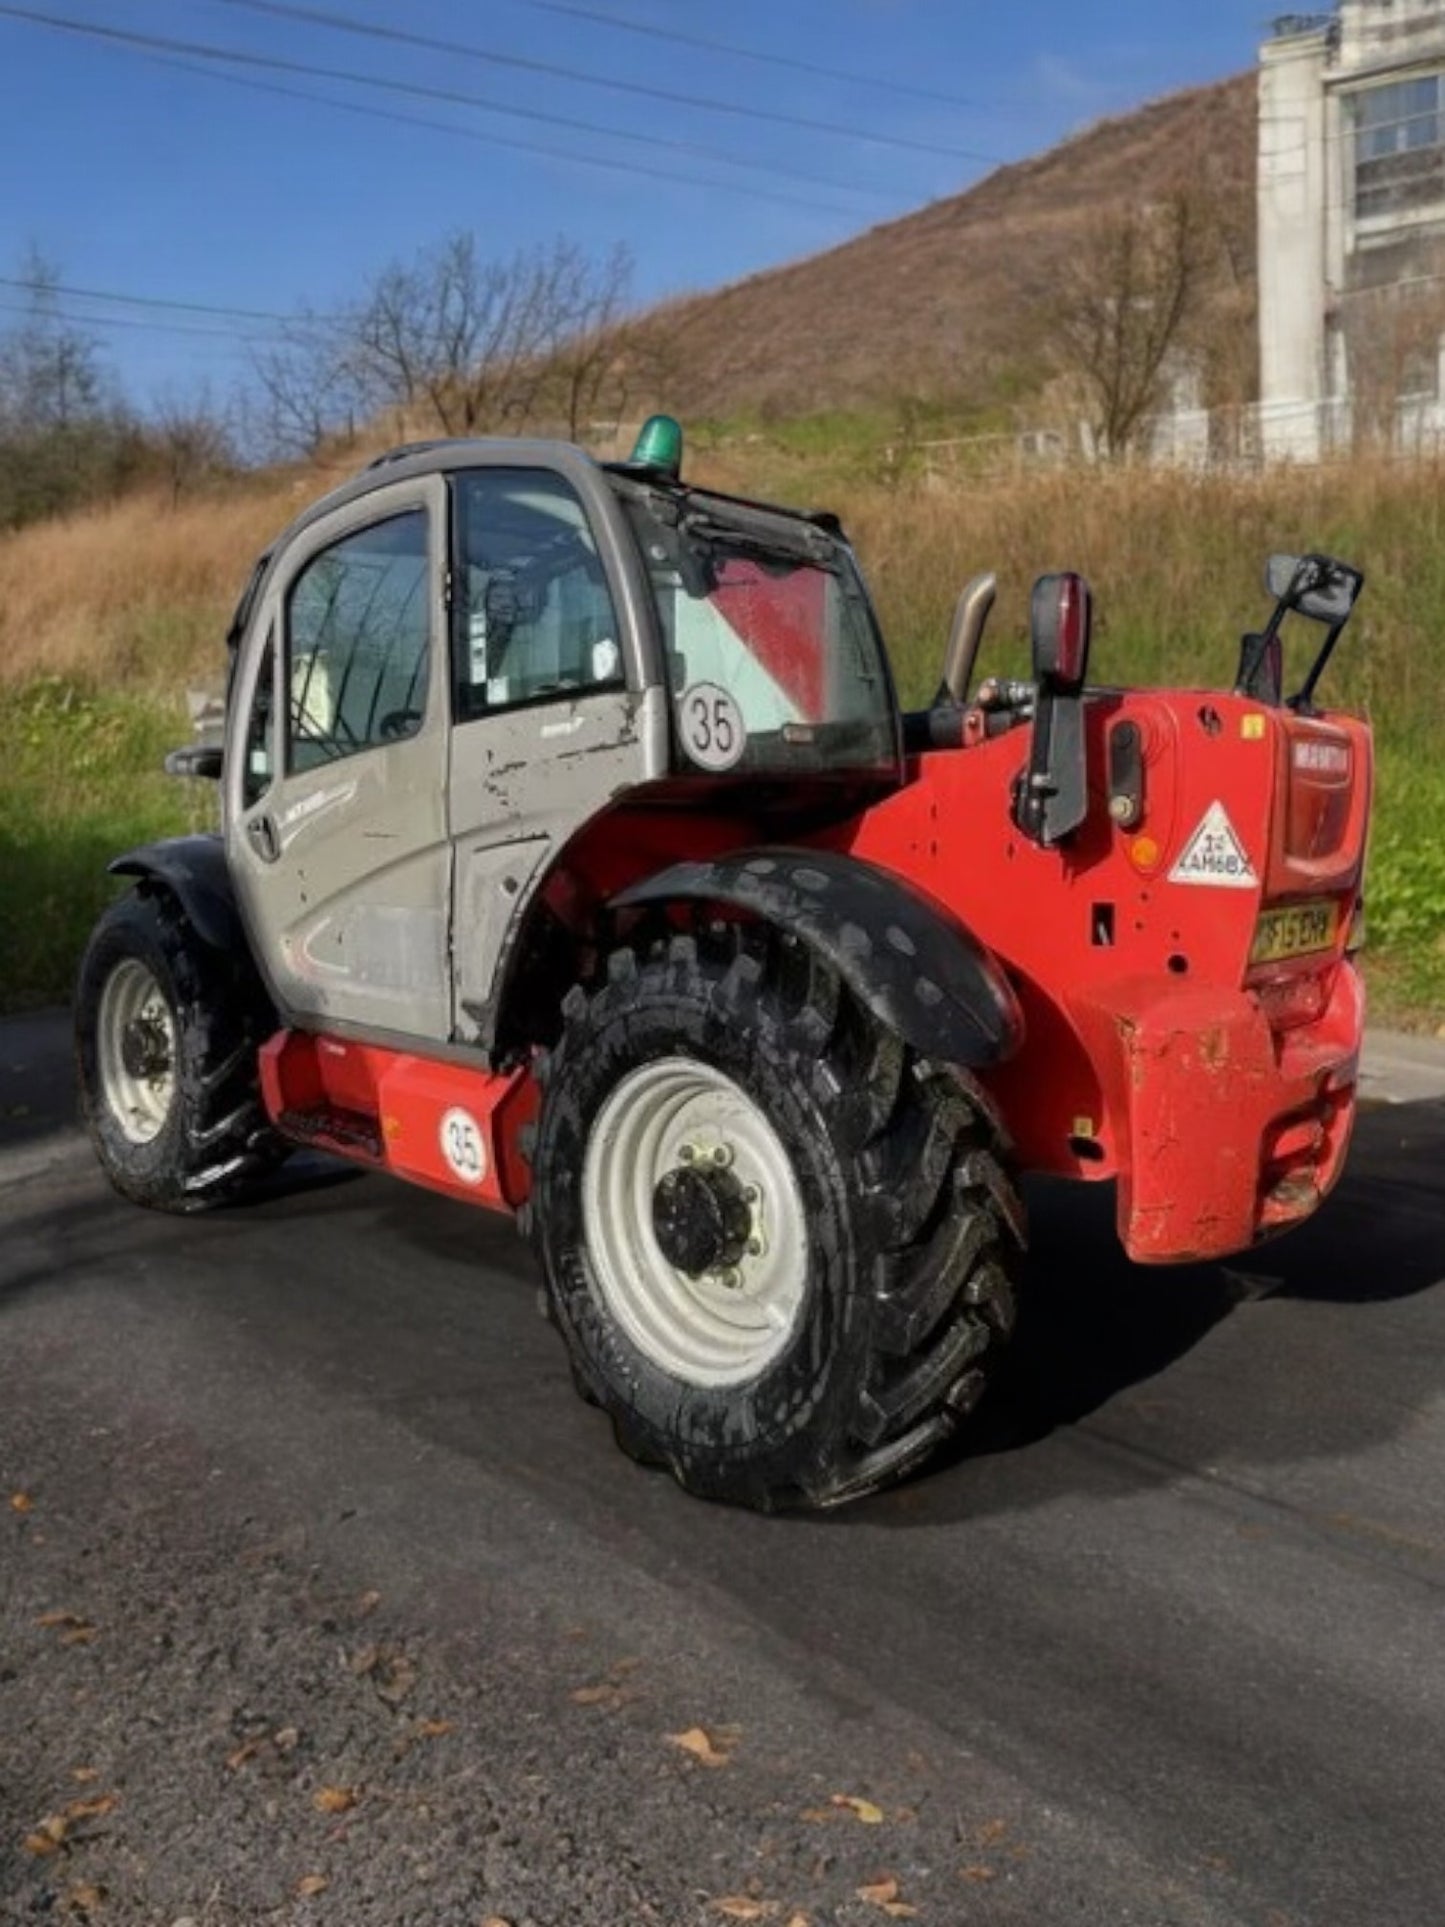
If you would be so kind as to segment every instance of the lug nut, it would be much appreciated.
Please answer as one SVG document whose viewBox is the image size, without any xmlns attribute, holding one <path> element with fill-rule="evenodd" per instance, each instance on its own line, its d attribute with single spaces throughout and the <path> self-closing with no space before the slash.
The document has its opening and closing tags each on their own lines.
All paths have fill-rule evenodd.
<svg viewBox="0 0 1445 1927">
<path fill-rule="evenodd" d="M 762 1240 L 757 1237 L 749 1238 L 746 1249 L 749 1256 L 758 1257 L 762 1255 L 765 1247 Z"/>
<path fill-rule="evenodd" d="M 680 1162 L 690 1165 L 696 1158 L 696 1148 L 690 1143 L 685 1143 L 679 1147 L 678 1154 Z"/>
<path fill-rule="evenodd" d="M 743 1193 L 744 1201 L 750 1205 L 758 1204 L 761 1195 L 757 1186 L 750 1185 L 745 1187 Z"/>
<path fill-rule="evenodd" d="M 719 1273 L 719 1282 L 723 1288 L 731 1291 L 740 1289 L 742 1283 L 741 1273 L 734 1267 L 730 1267 Z"/>
<path fill-rule="evenodd" d="M 733 1153 L 730 1146 L 720 1143 L 713 1149 L 712 1158 L 714 1164 L 720 1167 L 727 1167 L 733 1163 Z"/>
</svg>

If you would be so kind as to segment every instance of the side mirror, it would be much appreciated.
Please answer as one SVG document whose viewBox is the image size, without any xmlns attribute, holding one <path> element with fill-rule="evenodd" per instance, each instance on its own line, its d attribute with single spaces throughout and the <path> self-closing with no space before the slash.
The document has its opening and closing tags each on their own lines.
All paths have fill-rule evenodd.
<svg viewBox="0 0 1445 1927">
<path fill-rule="evenodd" d="M 1269 594 L 1278 601 L 1286 599 L 1302 615 L 1330 625 L 1344 622 L 1349 617 L 1363 583 L 1358 571 L 1320 556 L 1296 557 L 1282 554 L 1270 557 L 1266 570 L 1266 584 Z"/>
<path fill-rule="evenodd" d="M 1075 698 L 1082 690 L 1086 681 L 1092 638 L 1093 602 L 1088 582 L 1079 574 L 1065 573 L 1040 577 L 1033 592 L 1031 626 L 1033 673 L 1040 692 Z"/>
<path fill-rule="evenodd" d="M 1083 694 L 1087 674 L 1092 634 L 1092 594 L 1083 576 L 1068 573 L 1042 577 L 1035 586 L 1032 607 L 1032 649 L 1036 694 L 1030 755 L 1015 796 L 1014 819 L 1021 832 L 1046 849 L 1060 844 L 1081 826 L 1088 815 L 1088 769 Z"/>
</svg>

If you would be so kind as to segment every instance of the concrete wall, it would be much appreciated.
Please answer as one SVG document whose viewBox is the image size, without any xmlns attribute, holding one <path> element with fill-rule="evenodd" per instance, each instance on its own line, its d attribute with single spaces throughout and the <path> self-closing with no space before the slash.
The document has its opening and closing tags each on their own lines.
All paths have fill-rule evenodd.
<svg viewBox="0 0 1445 1927">
<path fill-rule="evenodd" d="M 1261 419 L 1266 455 L 1312 461 L 1320 455 L 1317 406 L 1327 394 L 1327 362 L 1325 346 L 1327 163 L 1325 75 L 1331 48 L 1330 30 L 1320 27 L 1271 41 L 1262 49 L 1260 90 L 1259 277 L 1262 400 L 1268 412 Z"/>
</svg>

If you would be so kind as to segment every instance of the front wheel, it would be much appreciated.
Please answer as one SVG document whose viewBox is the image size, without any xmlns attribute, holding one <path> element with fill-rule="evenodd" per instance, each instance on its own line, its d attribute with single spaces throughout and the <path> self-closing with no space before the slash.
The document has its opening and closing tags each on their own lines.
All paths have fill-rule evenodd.
<svg viewBox="0 0 1445 1927">
<path fill-rule="evenodd" d="M 200 942 L 169 895 L 139 890 L 111 905 L 97 924 L 82 962 L 76 993 L 76 1055 L 82 1115 L 100 1163 L 116 1189 L 137 1203 L 172 1211 L 193 1211 L 232 1196 L 282 1160 L 287 1150 L 267 1125 L 259 1098 L 257 1052 L 272 1026 L 263 995 L 248 969 Z"/>
<path fill-rule="evenodd" d="M 555 1317 L 569 1346 L 581 1390 L 610 1412 L 621 1445 L 639 1460 L 666 1465 L 689 1491 L 764 1508 L 838 1504 L 892 1482 L 925 1460 L 975 1406 L 1013 1321 L 1022 1218 L 983 1097 L 962 1073 L 925 1062 L 879 1023 L 802 943 L 762 931 L 724 930 L 700 943 L 684 937 L 644 962 L 628 949 L 614 955 L 605 987 L 568 996 L 562 1040 L 544 1067 L 530 1216 Z"/>
</svg>

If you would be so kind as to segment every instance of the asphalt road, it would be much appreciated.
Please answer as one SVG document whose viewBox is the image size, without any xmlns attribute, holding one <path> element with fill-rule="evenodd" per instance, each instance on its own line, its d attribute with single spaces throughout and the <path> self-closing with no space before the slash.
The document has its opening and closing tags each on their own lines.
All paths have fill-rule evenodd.
<svg viewBox="0 0 1445 1927">
<path fill-rule="evenodd" d="M 1310 1228 L 1232 1268 L 1133 1272 L 1116 1251 L 1102 1194 L 1037 1193 L 1029 1332 L 972 1448 L 904 1490 L 822 1521 L 761 1519 L 701 1505 L 619 1455 L 602 1418 L 574 1397 L 558 1341 L 534 1312 L 535 1275 L 511 1228 L 385 1181 L 302 1167 L 266 1201 L 191 1223 L 154 1217 L 114 1200 L 73 1135 L 62 1022 L 0 1025 L 0 1919 L 211 1927 L 278 1920 L 356 1927 L 621 1927 L 722 1922 L 1151 1927 L 1427 1927 L 1445 1917 L 1445 1112 L 1428 1075 L 1364 1117 L 1346 1185 Z"/>
</svg>

